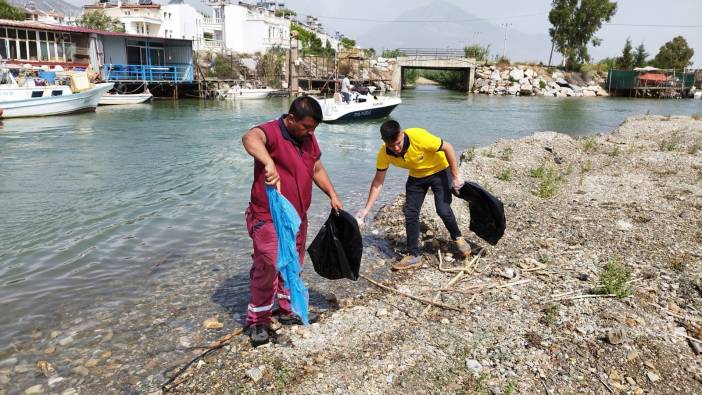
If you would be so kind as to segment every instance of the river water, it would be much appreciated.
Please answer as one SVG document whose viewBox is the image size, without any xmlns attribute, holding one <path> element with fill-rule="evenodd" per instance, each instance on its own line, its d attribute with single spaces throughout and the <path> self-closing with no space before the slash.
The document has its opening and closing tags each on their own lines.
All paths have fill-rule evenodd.
<svg viewBox="0 0 702 395">
<path fill-rule="evenodd" d="M 4 120 L 0 126 L 0 384 L 12 393 L 40 383 L 45 390 L 109 387 L 124 390 L 158 385 L 166 366 L 190 355 L 188 349 L 223 333 L 202 331 L 200 321 L 217 314 L 227 330 L 242 321 L 246 303 L 250 244 L 243 221 L 252 175 L 252 162 L 239 143 L 243 133 L 252 126 L 285 113 L 290 101 L 286 97 L 261 101 L 237 102 L 182 100 L 132 106 L 102 107 L 94 114 L 46 118 Z M 402 92 L 403 102 L 391 115 L 405 127 L 424 127 L 452 143 L 458 150 L 546 130 L 578 136 L 612 130 L 628 116 L 646 113 L 680 115 L 702 114 L 702 100 L 666 101 L 602 98 L 552 98 L 468 96 L 429 85 Z M 321 125 L 316 132 L 323 154 L 322 159 L 348 211 L 354 212 L 363 204 L 374 168 L 380 120 L 342 125 Z M 327 199 L 317 190 L 311 212 L 310 241 L 329 211 Z M 391 169 L 383 200 L 387 201 L 402 189 L 404 173 Z M 47 360 L 55 370 L 52 383 L 33 368 L 38 360 Z M 307 269 L 306 280 L 314 288 L 334 289 Z"/>
</svg>

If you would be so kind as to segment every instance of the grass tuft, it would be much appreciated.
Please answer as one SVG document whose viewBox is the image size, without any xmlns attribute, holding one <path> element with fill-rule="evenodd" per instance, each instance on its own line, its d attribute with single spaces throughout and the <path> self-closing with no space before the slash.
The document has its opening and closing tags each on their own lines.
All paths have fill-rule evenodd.
<svg viewBox="0 0 702 395">
<path fill-rule="evenodd" d="M 512 180 L 512 173 L 510 169 L 505 169 L 496 176 L 497 179 L 508 182 Z"/>
<path fill-rule="evenodd" d="M 583 151 L 588 152 L 592 152 L 596 151 L 598 145 L 596 139 L 593 137 L 589 137 L 582 140 L 582 147 Z"/>
<path fill-rule="evenodd" d="M 620 263 L 616 257 L 612 257 L 607 264 L 599 276 L 598 287 L 599 294 L 614 295 L 619 298 L 623 298 L 631 295 L 631 291 L 627 283 L 631 278 L 631 272 L 627 267 Z"/>
</svg>

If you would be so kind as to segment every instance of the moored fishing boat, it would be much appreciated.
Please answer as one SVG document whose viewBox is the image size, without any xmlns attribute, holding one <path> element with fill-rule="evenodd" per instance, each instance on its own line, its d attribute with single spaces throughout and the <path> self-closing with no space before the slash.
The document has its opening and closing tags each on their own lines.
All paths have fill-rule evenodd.
<svg viewBox="0 0 702 395">
<path fill-rule="evenodd" d="M 94 85 L 87 83 L 75 83 L 76 93 L 69 85 L 37 85 L 33 82 L 26 81 L 20 86 L 10 72 L 4 71 L 0 83 L 0 106 L 3 110 L 1 117 L 5 118 L 49 116 L 94 111 L 101 97 L 113 87 L 113 83 L 102 83 Z"/>
<path fill-rule="evenodd" d="M 149 101 L 153 98 L 153 94 L 146 92 L 148 93 L 130 94 L 118 94 L 120 93 L 113 94 L 109 93 L 105 94 L 100 98 L 99 103 L 101 105 L 117 105 L 138 104 L 145 103 Z"/>
</svg>

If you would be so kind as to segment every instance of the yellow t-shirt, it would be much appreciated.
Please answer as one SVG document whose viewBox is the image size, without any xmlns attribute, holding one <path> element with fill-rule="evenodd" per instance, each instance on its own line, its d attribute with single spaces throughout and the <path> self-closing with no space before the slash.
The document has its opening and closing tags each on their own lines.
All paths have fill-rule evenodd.
<svg viewBox="0 0 702 395">
<path fill-rule="evenodd" d="M 409 143 L 409 147 L 405 147 L 406 151 L 403 156 L 397 156 L 386 148 L 386 144 L 382 145 L 377 154 L 376 168 L 381 171 L 387 170 L 390 164 L 394 165 L 398 167 L 408 169 L 410 177 L 419 178 L 427 177 L 447 168 L 449 165 L 444 152 L 440 150 L 443 144 L 443 140 L 424 129 L 420 128 L 409 128 L 404 130 L 405 134 L 405 138 Z"/>
</svg>

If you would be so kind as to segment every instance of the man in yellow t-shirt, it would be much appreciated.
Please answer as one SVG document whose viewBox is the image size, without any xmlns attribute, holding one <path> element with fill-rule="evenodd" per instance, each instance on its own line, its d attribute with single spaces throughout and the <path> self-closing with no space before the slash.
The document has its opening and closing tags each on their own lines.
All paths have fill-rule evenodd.
<svg viewBox="0 0 702 395">
<path fill-rule="evenodd" d="M 371 184 L 366 206 L 355 215 L 362 220 L 371 209 L 380 194 L 387 170 L 391 164 L 409 170 L 409 176 L 406 185 L 406 195 L 405 212 L 407 243 L 409 254 L 393 266 L 394 271 L 422 267 L 422 261 L 418 244 L 420 228 L 419 223 L 419 214 L 428 189 L 432 189 L 437 213 L 441 218 L 460 252 L 465 256 L 470 255 L 470 247 L 462 236 L 450 205 L 452 200 L 451 188 L 460 188 L 464 183 L 459 174 L 455 151 L 452 145 L 424 129 L 418 128 L 402 129 L 397 121 L 392 120 L 384 122 L 380 129 L 383 144 L 377 153 L 376 174 Z"/>
</svg>

